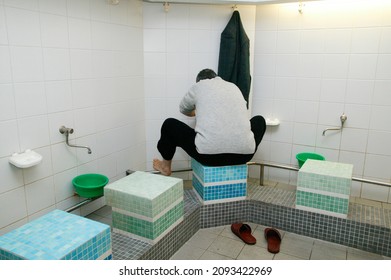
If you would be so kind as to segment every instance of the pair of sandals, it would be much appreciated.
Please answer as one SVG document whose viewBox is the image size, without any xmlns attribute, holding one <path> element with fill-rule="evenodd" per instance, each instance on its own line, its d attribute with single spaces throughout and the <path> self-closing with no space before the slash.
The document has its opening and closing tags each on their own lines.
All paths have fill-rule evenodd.
<svg viewBox="0 0 391 280">
<path fill-rule="evenodd" d="M 244 242 L 247 244 L 252 245 L 256 244 L 256 238 L 252 235 L 252 231 L 250 226 L 247 224 L 239 223 L 235 223 L 231 225 L 231 231 L 237 236 Z M 273 228 L 266 228 L 264 231 L 264 235 L 267 242 L 267 248 L 269 252 L 274 254 L 279 253 L 280 249 L 281 239 L 282 241 L 281 235 L 277 229 Z"/>
</svg>

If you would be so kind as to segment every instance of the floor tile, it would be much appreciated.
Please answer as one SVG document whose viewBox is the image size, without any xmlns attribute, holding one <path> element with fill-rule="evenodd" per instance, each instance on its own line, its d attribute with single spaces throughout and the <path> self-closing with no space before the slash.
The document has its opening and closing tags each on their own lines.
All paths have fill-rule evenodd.
<svg viewBox="0 0 391 280">
<path fill-rule="evenodd" d="M 313 246 L 310 258 L 312 260 L 346 260 L 347 254 L 347 250 L 345 247 L 341 246 L 328 244 L 321 242 L 315 241 L 314 246 Z"/>
<path fill-rule="evenodd" d="M 205 250 L 192 246 L 188 244 L 186 244 L 180 248 L 170 259 L 173 260 L 194 260 L 198 259 L 204 254 Z"/>
<path fill-rule="evenodd" d="M 203 255 L 198 259 L 201 260 L 234 260 L 234 258 L 232 258 L 222 255 L 213 252 L 207 251 L 205 251 Z"/>
<path fill-rule="evenodd" d="M 200 229 L 197 233 L 192 236 L 187 243 L 187 244 L 197 248 L 200 248 L 205 250 L 209 248 L 210 246 L 216 239 L 219 235 L 211 232 L 211 231 L 203 229 Z"/>
<path fill-rule="evenodd" d="M 237 258 L 239 260 L 272 260 L 274 256 L 274 254 L 268 252 L 267 249 L 259 246 L 251 245 L 245 245 L 240 253 Z"/>
<path fill-rule="evenodd" d="M 243 242 L 234 240 L 230 238 L 223 236 L 218 236 L 217 238 L 211 245 L 208 249 L 208 251 L 225 256 L 231 258 L 235 259 L 239 255 L 245 244 Z"/>
<path fill-rule="evenodd" d="M 281 244 L 280 251 L 280 252 L 286 254 L 304 259 L 309 259 L 311 255 L 311 252 L 314 241 L 310 238 L 300 236 L 296 234 L 288 233 L 287 233 L 283 236 Z"/>
</svg>

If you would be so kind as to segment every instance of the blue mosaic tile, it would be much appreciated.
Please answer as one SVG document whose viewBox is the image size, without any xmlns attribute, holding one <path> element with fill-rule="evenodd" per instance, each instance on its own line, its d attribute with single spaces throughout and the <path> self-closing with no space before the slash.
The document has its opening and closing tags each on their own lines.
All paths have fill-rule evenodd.
<svg viewBox="0 0 391 280">
<path fill-rule="evenodd" d="M 211 202 L 221 202 L 229 200 L 243 200 L 247 195 L 247 165 L 221 166 L 216 167 L 204 166 L 193 159 L 192 160 L 193 178 L 192 180 L 193 186 L 202 201 L 210 203 Z"/>
<path fill-rule="evenodd" d="M 193 171 L 200 179 L 204 184 L 218 182 L 230 181 L 247 179 L 248 168 L 246 164 L 241 165 L 223 166 L 214 167 L 210 166 L 205 166 L 192 159 L 191 163 Z"/>
<path fill-rule="evenodd" d="M 109 259 L 111 254 L 111 237 L 110 226 L 78 216 L 59 210 L 55 210 L 33 221 L 0 237 L 0 260 L 9 259 L 48 260 L 58 260 L 62 259 L 71 260 L 84 260 Z"/>
</svg>

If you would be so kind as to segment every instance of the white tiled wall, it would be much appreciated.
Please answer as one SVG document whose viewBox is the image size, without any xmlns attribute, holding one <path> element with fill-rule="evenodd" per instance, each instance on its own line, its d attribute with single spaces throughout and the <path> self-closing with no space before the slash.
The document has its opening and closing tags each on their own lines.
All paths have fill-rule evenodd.
<svg viewBox="0 0 391 280">
<path fill-rule="evenodd" d="M 297 165 L 295 155 L 300 152 L 317 152 L 324 155 L 327 160 L 350 163 L 354 164 L 354 176 L 391 182 L 391 153 L 390 149 L 391 131 L 391 5 L 389 1 L 327 1 L 305 2 L 303 14 L 298 13 L 298 4 L 258 5 L 256 13 L 255 56 L 253 94 L 253 113 L 280 119 L 282 125 L 268 128 L 265 138 L 255 159 Z M 360 197 L 391 202 L 390 188 L 353 182 L 353 194 Z M 269 179 L 295 184 L 297 173 L 270 169 L 268 173 Z M 344 112 L 348 118 L 342 132 L 326 132 L 326 136 L 322 136 L 322 131 L 329 127 L 338 127 L 340 123 L 339 117 Z"/>
<path fill-rule="evenodd" d="M 168 117 L 176 117 L 192 124 L 192 119 L 181 116 L 178 110 L 179 100 L 194 81 L 198 71 L 207 66 L 217 70 L 220 34 L 232 14 L 232 5 L 189 5 L 171 4 L 167 14 L 161 4 L 143 3 L 137 0 L 122 0 L 118 6 L 112 6 L 105 0 L 0 0 L 0 184 L 0 234 L 18 226 L 55 208 L 66 209 L 76 202 L 70 180 L 80 173 L 95 172 L 104 173 L 114 180 L 123 176 L 126 169 L 151 169 L 152 158 L 158 156 L 156 145 L 163 120 Z M 391 116 L 391 7 L 388 1 L 373 0 L 361 1 L 327 1 L 305 2 L 303 14 L 299 14 L 297 4 L 238 6 L 244 26 L 250 39 L 253 80 L 251 113 L 280 118 L 281 126 L 268 129 L 255 160 L 263 160 L 286 164 L 296 164 L 295 154 L 302 151 L 314 151 L 323 154 L 329 160 L 354 163 L 354 176 L 371 178 L 391 182 L 390 122 Z M 8 158 L 14 152 L 21 152 L 27 148 L 33 149 L 43 155 L 43 162 L 35 167 L 23 170 L 9 165 Z M 390 189 L 383 187 L 354 183 L 352 192 L 357 196 L 391 202 Z M 90 156 L 83 149 L 71 149 L 64 144 L 64 136 L 57 131 L 61 125 L 72 127 L 76 130 L 71 137 L 71 143 L 91 146 L 93 152 Z M 295 183 L 297 174 L 279 170 L 267 170 L 268 178 L 285 182 Z M 329 133 L 324 137 L 320 136 L 324 128 L 340 125 L 339 117 L 344 111 L 348 117 L 343 132 Z M 189 167 L 188 156 L 178 149 L 173 168 Z M 100 201 L 87 205 L 81 214 L 94 210 L 101 205 Z M 254 177 L 258 176 L 258 169 L 251 172 Z"/>
<path fill-rule="evenodd" d="M 107 0 L 0 0 L 0 208 L 0 234 L 18 226 L 55 208 L 66 209 L 77 202 L 71 181 L 77 174 L 94 172 L 105 174 L 113 181 L 124 176 L 128 168 L 141 170 L 145 169 L 145 134 L 143 82 L 143 39 L 142 2 L 135 0 L 122 0 L 119 5 L 109 5 Z M 43 156 L 43 161 L 39 165 L 26 169 L 20 169 L 9 164 L 8 159 L 14 152 L 21 152 L 31 148 Z M 69 140 L 74 144 L 90 146 L 93 151 L 90 156 L 85 149 L 68 148 L 64 143 L 65 137 L 58 132 L 61 124 L 75 129 Z M 83 215 L 103 204 L 103 198 L 77 211 Z"/>
</svg>

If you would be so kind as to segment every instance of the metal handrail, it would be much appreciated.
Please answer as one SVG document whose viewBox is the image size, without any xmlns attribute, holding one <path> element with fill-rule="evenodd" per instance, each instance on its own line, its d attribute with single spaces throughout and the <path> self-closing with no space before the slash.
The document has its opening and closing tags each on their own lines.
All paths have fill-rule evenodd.
<svg viewBox="0 0 391 280">
<path fill-rule="evenodd" d="M 276 164 L 272 163 L 260 162 L 248 162 L 247 165 L 256 165 L 260 166 L 260 185 L 263 185 L 264 181 L 264 167 L 271 167 L 289 170 L 294 171 L 299 171 L 299 168 L 292 166 Z M 353 177 L 352 176 L 352 180 L 355 181 L 372 184 L 384 186 L 389 187 L 391 187 L 391 183 L 384 182 L 373 180 L 363 178 Z"/>
</svg>

